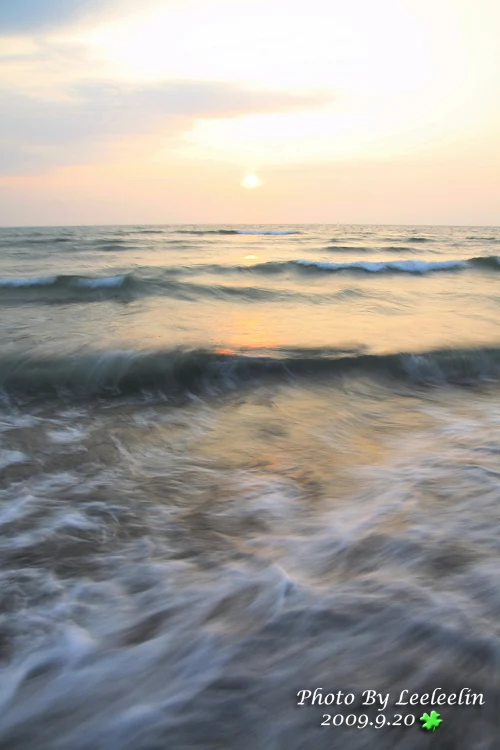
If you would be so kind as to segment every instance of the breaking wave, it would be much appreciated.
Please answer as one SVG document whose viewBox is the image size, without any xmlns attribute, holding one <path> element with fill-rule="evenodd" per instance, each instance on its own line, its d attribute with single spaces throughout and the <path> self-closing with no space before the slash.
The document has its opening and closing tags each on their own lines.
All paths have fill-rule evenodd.
<svg viewBox="0 0 500 750">
<path fill-rule="evenodd" d="M 343 262 L 317 261 L 302 259 L 287 261 L 271 261 L 250 266 L 213 266 L 212 268 L 222 273 L 235 270 L 265 273 L 279 273 L 291 270 L 333 273 L 345 271 L 350 272 L 383 273 L 381 274 L 397 273 L 424 274 L 439 271 L 452 271 L 479 268 L 493 270 L 500 270 L 500 259 L 496 256 L 486 256 L 463 260 L 429 261 L 412 259 L 399 261 L 363 261 Z"/>
<path fill-rule="evenodd" d="M 216 395 L 269 379 L 288 380 L 295 377 L 326 377 L 339 378 L 360 376 L 415 384 L 436 386 L 445 384 L 470 385 L 498 381 L 500 377 L 500 348 L 459 350 L 437 350 L 419 353 L 366 354 L 361 351 L 323 350 L 311 349 L 273 350 L 271 357 L 195 349 L 177 349 L 158 351 L 110 351 L 83 355 L 36 358 L 28 355 L 8 355 L 0 358 L 0 387 L 5 399 L 23 402 L 48 398 L 106 398 L 153 394 L 173 399 L 184 398 L 190 394 Z"/>
<path fill-rule="evenodd" d="M 52 304 L 81 303 L 114 299 L 125 301 L 147 296 L 163 296 L 192 301 L 203 299 L 222 300 L 238 298 L 249 302 L 268 301 L 306 300 L 310 302 L 342 299 L 343 293 L 325 294 L 311 294 L 288 290 L 268 289 L 256 286 L 229 286 L 221 284 L 205 284 L 177 280 L 169 276 L 183 273 L 183 269 L 166 269 L 166 278 L 138 278 L 130 274 L 98 278 L 78 276 L 55 276 L 0 279 L 0 305 L 43 303 Z"/>
<path fill-rule="evenodd" d="M 32 277 L 6 278 L 0 279 L 0 288 L 6 289 L 13 288 L 31 288 L 51 286 L 63 286 L 73 288 L 90 288 L 97 289 L 123 286 L 129 277 L 126 274 L 107 277 L 102 277 L 98 278 L 92 277 L 65 275 L 61 275 L 42 277 Z"/>
<path fill-rule="evenodd" d="M 291 271 L 305 274 L 314 273 L 362 272 L 372 274 L 384 274 L 403 273 L 423 275 L 428 273 L 471 269 L 500 270 L 500 259 L 496 256 L 486 256 L 467 260 L 427 261 L 420 260 L 331 262 L 300 259 L 287 261 L 271 261 L 249 265 L 200 264 L 191 266 L 167 267 L 163 269 L 163 278 L 139 278 L 130 273 L 101 277 L 94 277 L 79 275 L 60 275 L 29 277 L 0 278 L 0 304 L 7 304 L 38 301 L 45 302 L 77 302 L 114 298 L 129 299 L 137 296 L 160 295 L 172 296 L 182 299 L 196 299 L 204 297 L 220 299 L 238 297 L 250 300 L 281 299 L 297 296 L 298 292 L 262 289 L 257 287 L 234 287 L 217 284 L 204 284 L 185 281 L 176 281 L 173 277 L 190 276 L 202 273 L 222 275 L 237 273 L 279 274 Z M 310 297 L 305 293 L 301 297 Z"/>
<path fill-rule="evenodd" d="M 63 301 L 79 300 L 94 295 L 100 296 L 121 293 L 130 288 L 132 277 L 127 274 L 122 274 L 105 277 L 91 277 L 76 275 L 62 275 L 31 277 L 7 278 L 0 279 L 0 303 L 9 304 L 18 301 Z"/>
<path fill-rule="evenodd" d="M 445 271 L 463 269 L 468 267 L 471 261 L 449 260 L 451 261 L 432 261 L 410 260 L 387 262 L 357 262 L 333 263 L 320 261 L 296 260 L 294 263 L 301 266 L 329 272 L 348 271 L 363 271 L 371 273 L 384 273 L 397 272 L 417 274 L 423 274 L 435 271 Z"/>
</svg>

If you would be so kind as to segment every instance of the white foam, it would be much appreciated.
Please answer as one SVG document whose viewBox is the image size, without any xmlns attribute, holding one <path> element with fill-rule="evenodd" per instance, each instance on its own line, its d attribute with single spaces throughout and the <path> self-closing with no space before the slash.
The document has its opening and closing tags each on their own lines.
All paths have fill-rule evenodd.
<svg viewBox="0 0 500 750">
<path fill-rule="evenodd" d="M 9 413 L 11 414 L 3 413 L 0 419 L 0 432 L 10 431 L 11 430 L 21 428 L 32 427 L 38 424 L 40 420 L 32 415 L 22 415 L 14 413 Z"/>
<path fill-rule="evenodd" d="M 411 273 L 424 273 L 436 270 L 448 270 L 462 268 L 467 268 L 469 265 L 467 261 L 429 261 L 409 260 L 394 262 L 356 262 L 336 263 L 324 261 L 294 260 L 294 264 L 312 267 L 316 267 L 323 270 L 332 270 L 330 271 L 357 269 L 375 273 L 390 270 L 394 270 Z"/>
<path fill-rule="evenodd" d="M 68 443 L 73 443 L 82 439 L 86 436 L 87 432 L 77 427 L 58 430 L 51 430 L 47 432 L 47 435 L 53 442 L 61 444 Z"/>
<path fill-rule="evenodd" d="M 78 278 L 73 282 L 74 286 L 81 288 L 97 288 L 104 287 L 104 288 L 121 286 L 126 280 L 126 275 L 119 275 L 115 276 L 98 278 Z"/>
<path fill-rule="evenodd" d="M 98 415 L 94 428 L 122 451 L 105 471 L 91 454 L 76 471 L 49 476 L 36 473 L 27 485 L 32 495 L 13 497 L 25 484 L 12 486 L 0 506 L 23 523 L 3 531 L 7 564 L 0 568 L 0 591 L 9 598 L 1 612 L 9 659 L 0 662 L 0 743 L 1 747 L 142 750 L 148 747 L 247 746 L 297 749 L 315 741 L 308 710 L 299 711 L 281 687 L 285 684 L 305 688 L 331 665 L 353 685 L 368 666 L 380 684 L 398 674 L 401 659 L 418 665 L 407 675 L 410 693 L 423 683 L 418 664 L 431 652 L 433 669 L 449 685 L 456 679 L 456 667 L 474 655 L 486 690 L 494 696 L 495 672 L 487 670 L 497 652 L 496 629 L 498 610 L 498 501 L 495 453 L 473 458 L 468 450 L 498 440 L 498 413 L 487 400 L 471 407 L 463 397 L 445 396 L 415 406 L 383 413 L 385 429 L 375 454 L 369 442 L 354 462 L 341 460 L 356 437 L 380 422 L 379 410 L 356 402 L 350 407 L 319 401 L 325 416 L 300 424 L 303 453 L 296 450 L 259 469 L 226 458 L 228 431 L 216 408 L 204 406 L 202 426 L 209 442 L 200 443 L 192 409 L 165 410 L 165 430 L 143 432 L 159 410 L 150 406 L 134 420 Z M 244 436 L 262 426 L 260 407 L 247 403 L 236 420 Z M 228 735 L 223 727 L 229 711 L 238 717 L 240 734 Z M 101 488 L 84 499 L 79 495 L 90 480 Z M 312 450 L 318 457 L 319 473 L 307 464 Z M 272 704 L 273 734 L 269 736 L 270 696 L 278 696 Z M 295 414 L 288 400 L 285 415 L 292 426 Z M 441 487 L 448 488 L 448 497 L 437 494 Z M 141 427 L 132 439 L 131 424 Z M 396 658 L 393 643 L 403 644 Z M 462 433 L 455 440 L 456 419 Z"/>
<path fill-rule="evenodd" d="M 37 286 L 50 286 L 56 283 L 58 278 L 57 276 L 47 276 L 45 277 L 29 277 L 7 278 L 0 279 L 0 288 L 13 288 Z M 71 281 L 71 285 L 81 288 L 113 287 L 122 285 L 128 277 L 124 274 L 109 277 L 97 278 L 91 278 L 77 277 Z"/>
<path fill-rule="evenodd" d="M 15 497 L 15 499 L 9 503 L 5 501 L 3 494 L 2 496 L 2 506 L 0 512 L 0 526 L 4 524 L 9 524 L 15 521 L 19 521 L 31 514 L 33 507 L 33 498 L 30 494 L 22 497 Z"/>
<path fill-rule="evenodd" d="M 12 288 L 19 287 L 42 286 L 49 286 L 55 283 L 57 278 L 56 276 L 50 276 L 46 277 L 5 278 L 0 279 L 0 287 Z"/>
<path fill-rule="evenodd" d="M 98 524 L 94 521 L 78 511 L 68 512 L 64 511 L 58 518 L 56 518 L 52 526 L 51 531 L 62 531 L 75 529 L 84 531 L 87 530 L 91 530 L 97 528 Z"/>
<path fill-rule="evenodd" d="M 6 468 L 7 466 L 18 463 L 22 463 L 28 460 L 28 456 L 22 452 L 13 450 L 0 449 L 0 469 Z"/>
</svg>

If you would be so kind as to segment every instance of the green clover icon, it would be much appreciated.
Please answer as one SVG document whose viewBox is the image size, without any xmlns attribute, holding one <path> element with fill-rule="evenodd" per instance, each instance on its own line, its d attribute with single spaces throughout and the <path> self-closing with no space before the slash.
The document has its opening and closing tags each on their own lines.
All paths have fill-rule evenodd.
<svg viewBox="0 0 500 750">
<path fill-rule="evenodd" d="M 443 721 L 440 717 L 440 714 L 433 710 L 430 715 L 428 713 L 424 713 L 420 718 L 423 723 L 422 728 L 431 731 L 435 731 Z"/>
</svg>

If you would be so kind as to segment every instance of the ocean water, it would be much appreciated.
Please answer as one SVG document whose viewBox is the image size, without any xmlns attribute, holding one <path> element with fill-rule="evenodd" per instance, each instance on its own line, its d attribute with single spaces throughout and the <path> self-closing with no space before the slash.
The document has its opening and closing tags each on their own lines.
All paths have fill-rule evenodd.
<svg viewBox="0 0 500 750">
<path fill-rule="evenodd" d="M 386 750 L 497 750 L 500 733 L 500 227 L 289 226 L 139 226 L 0 229 L 0 750 Z M 437 710 L 443 722 L 435 732 L 422 729 L 420 715 Z M 368 689 L 387 697 L 386 706 L 367 703 Z M 447 701 L 431 705 L 424 697 L 436 689 Z"/>
</svg>

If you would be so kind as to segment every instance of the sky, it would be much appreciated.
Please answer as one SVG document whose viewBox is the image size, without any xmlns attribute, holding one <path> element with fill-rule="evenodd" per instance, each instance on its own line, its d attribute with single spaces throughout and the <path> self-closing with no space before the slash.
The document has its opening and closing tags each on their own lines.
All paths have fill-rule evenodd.
<svg viewBox="0 0 500 750">
<path fill-rule="evenodd" d="M 322 223 L 500 225 L 500 2 L 494 0 L 169 0 L 0 0 L 0 226 L 177 223 Z"/>
</svg>

